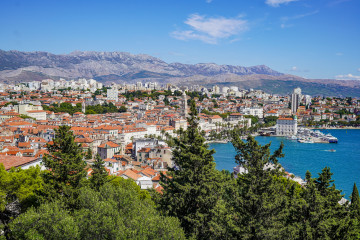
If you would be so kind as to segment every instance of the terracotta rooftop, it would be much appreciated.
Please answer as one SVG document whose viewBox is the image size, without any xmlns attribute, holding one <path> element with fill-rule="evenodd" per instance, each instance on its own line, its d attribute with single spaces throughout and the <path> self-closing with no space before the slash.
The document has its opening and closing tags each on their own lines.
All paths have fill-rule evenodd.
<svg viewBox="0 0 360 240">
<path fill-rule="evenodd" d="M 13 167 L 20 167 L 25 165 L 36 161 L 38 159 L 34 157 L 29 157 L 11 156 L 0 156 L 0 164 L 2 163 L 4 166 L 6 171 Z"/>
</svg>

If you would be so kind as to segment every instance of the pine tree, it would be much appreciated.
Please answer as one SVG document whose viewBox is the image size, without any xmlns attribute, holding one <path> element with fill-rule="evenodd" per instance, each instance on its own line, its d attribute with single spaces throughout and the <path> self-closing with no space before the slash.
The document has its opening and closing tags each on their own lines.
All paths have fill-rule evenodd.
<svg viewBox="0 0 360 240">
<path fill-rule="evenodd" d="M 334 182 L 331 178 L 332 174 L 329 167 L 325 167 L 317 178 L 311 178 L 311 174 L 307 174 L 307 182 L 303 197 L 306 202 L 301 211 L 301 217 L 298 221 L 303 223 L 300 235 L 302 239 L 348 239 L 348 236 L 351 231 L 349 227 L 349 220 L 348 213 L 346 209 L 346 205 L 339 204 L 339 202 L 342 198 L 341 191 L 336 189 L 334 184 L 330 184 Z"/>
<path fill-rule="evenodd" d="M 330 186 L 334 181 L 335 180 L 331 180 L 333 173 L 330 172 L 330 168 L 329 167 L 325 167 L 322 171 L 323 172 L 319 173 L 319 177 L 316 179 L 315 180 L 315 184 L 319 192 L 324 196 L 326 196 L 328 189 Z"/>
<path fill-rule="evenodd" d="M 44 155 L 43 162 L 44 166 L 48 169 L 43 176 L 45 184 L 45 193 L 48 199 L 59 198 L 69 202 L 69 204 L 74 204 L 74 200 L 76 199 L 76 191 L 81 186 L 81 182 L 86 176 L 86 165 L 80 145 L 75 142 L 75 137 L 68 126 L 61 126 L 55 130 L 55 137 L 51 143 L 46 145 L 50 154 Z"/>
<path fill-rule="evenodd" d="M 238 175 L 236 190 L 232 201 L 230 201 L 229 207 L 234 208 L 234 213 L 232 217 L 234 220 L 233 226 L 234 238 L 241 239 L 278 239 L 285 238 L 279 234 L 284 231 L 286 215 L 285 207 L 287 200 L 285 194 L 284 186 L 281 181 L 283 173 L 279 169 L 278 158 L 284 156 L 282 153 L 283 143 L 272 155 L 270 152 L 270 143 L 264 146 L 259 145 L 252 136 L 248 136 L 247 142 L 242 141 L 237 133 L 233 131 L 232 142 L 237 154 L 235 157 L 237 163 L 244 168 L 246 172 Z"/>
<path fill-rule="evenodd" d="M 97 190 L 108 181 L 108 173 L 105 169 L 104 164 L 105 163 L 98 153 L 95 158 L 95 160 L 91 168 L 92 168 L 93 171 L 90 180 L 92 184 L 93 188 L 97 189 Z"/>
<path fill-rule="evenodd" d="M 194 237 L 198 239 L 209 239 L 212 235 L 209 225 L 213 217 L 213 211 L 221 195 L 221 178 L 219 173 L 215 168 L 215 164 L 213 156 L 214 150 L 209 150 L 204 138 L 202 137 L 198 128 L 198 120 L 195 102 L 191 100 L 191 112 L 188 121 L 189 125 L 186 131 L 180 131 L 180 137 L 175 139 L 175 148 L 173 151 L 173 159 L 175 166 L 169 169 L 167 176 L 161 174 L 161 184 L 164 188 L 162 197 L 160 200 L 160 207 L 167 215 L 178 217 L 187 237 Z"/>
</svg>

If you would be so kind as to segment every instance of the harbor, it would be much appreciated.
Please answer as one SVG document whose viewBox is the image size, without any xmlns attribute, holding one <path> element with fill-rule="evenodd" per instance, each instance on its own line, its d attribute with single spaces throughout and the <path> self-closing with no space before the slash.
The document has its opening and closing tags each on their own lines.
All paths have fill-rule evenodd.
<svg viewBox="0 0 360 240">
<path fill-rule="evenodd" d="M 276 130 L 273 128 L 263 129 L 259 131 L 259 135 L 261 136 L 268 137 L 272 136 L 273 137 L 284 137 L 288 140 L 292 141 L 296 141 L 300 143 L 338 143 L 338 138 L 334 136 L 330 133 L 324 133 L 319 130 L 299 127 L 296 132 L 293 132 L 293 134 L 287 134 L 285 135 L 281 134 L 276 134 Z"/>
<path fill-rule="evenodd" d="M 297 135 L 288 136 L 287 139 L 290 140 L 295 140 L 301 143 L 338 143 L 338 138 L 334 137 L 332 134 L 328 133 L 326 134 L 318 130 L 313 130 L 305 128 L 299 128 L 298 131 Z"/>
</svg>

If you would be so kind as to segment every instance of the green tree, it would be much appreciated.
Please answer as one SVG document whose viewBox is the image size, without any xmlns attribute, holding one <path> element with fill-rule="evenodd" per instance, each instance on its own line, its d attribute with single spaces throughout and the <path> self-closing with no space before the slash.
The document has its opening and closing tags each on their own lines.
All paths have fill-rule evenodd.
<svg viewBox="0 0 360 240">
<path fill-rule="evenodd" d="M 85 158 L 85 159 L 90 160 L 88 159 L 92 159 L 92 152 L 90 147 L 89 147 L 86 153 Z"/>
<path fill-rule="evenodd" d="M 60 198 L 70 204 L 75 204 L 74 201 L 77 195 L 76 191 L 81 185 L 82 180 L 86 177 L 86 165 L 80 144 L 75 142 L 75 137 L 71 131 L 69 126 L 61 126 L 55 130 L 55 137 L 51 143 L 46 145 L 50 154 L 44 155 L 43 162 L 44 166 L 48 169 L 43 175 L 45 186 L 45 192 L 47 199 Z"/>
<path fill-rule="evenodd" d="M 184 233 L 178 220 L 172 217 L 163 217 L 156 210 L 152 201 L 148 198 L 141 198 L 139 192 L 141 191 L 139 186 L 133 185 L 131 181 L 120 181 L 121 185 L 110 183 L 105 184 L 97 190 L 86 187 L 81 188 L 79 192 L 79 207 L 70 211 L 66 210 L 66 206 L 57 202 L 46 203 L 42 205 L 37 209 L 31 209 L 27 212 L 23 214 L 11 224 L 14 239 L 80 239 L 84 240 L 91 239 L 177 239 L 185 239 Z"/>
<path fill-rule="evenodd" d="M 118 111 L 121 112 L 126 112 L 127 110 L 127 108 L 123 105 L 121 106 L 120 107 Z"/>
<path fill-rule="evenodd" d="M 264 118 L 264 122 L 267 123 L 275 123 L 276 125 L 276 122 L 278 118 L 279 117 L 273 116 L 268 116 Z"/>
<path fill-rule="evenodd" d="M 286 198 L 284 184 L 281 184 L 282 174 L 278 162 L 278 158 L 283 157 L 282 151 L 283 143 L 272 155 L 270 152 L 270 143 L 263 146 L 259 145 L 252 136 L 248 136 L 247 142 L 242 141 L 234 130 L 232 138 L 233 145 L 237 153 L 235 157 L 236 162 L 245 169 L 246 172 L 237 176 L 237 187 L 230 205 L 234 209 L 233 220 L 234 218 L 233 229 L 234 235 L 239 239 L 285 239 L 284 233 L 289 231 L 283 229 L 285 226 L 283 219 L 287 217 L 284 210 L 287 200 Z"/>
<path fill-rule="evenodd" d="M 307 203 L 303 206 L 300 212 L 300 217 L 298 221 L 303 223 L 300 230 L 300 239 L 351 239 L 348 234 L 351 234 L 350 221 L 345 205 L 338 204 L 342 198 L 341 191 L 336 189 L 334 184 L 331 185 L 332 182 L 330 168 L 326 167 L 319 174 L 319 178 L 312 178 L 310 173 L 306 173 L 306 188 L 305 188 L 302 196 Z"/>
<path fill-rule="evenodd" d="M 201 135 L 198 128 L 198 119 L 195 103 L 192 99 L 190 108 L 191 112 L 188 121 L 189 125 L 186 131 L 181 131 L 179 139 L 174 139 L 175 143 L 175 147 L 173 151 L 173 159 L 175 166 L 169 169 L 168 176 L 161 174 L 161 183 L 164 188 L 162 197 L 160 200 L 160 207 L 167 215 L 179 218 L 182 227 L 188 237 L 194 237 L 200 239 L 209 239 L 212 235 L 212 230 L 209 224 L 214 216 L 213 211 L 221 194 L 221 177 L 215 167 L 213 156 L 214 150 L 209 150 L 204 138 Z"/>
<path fill-rule="evenodd" d="M 92 175 L 90 179 L 90 181 L 92 184 L 93 188 L 98 189 L 108 181 L 108 173 L 105 169 L 104 165 L 105 163 L 103 159 L 101 158 L 99 154 L 97 154 L 95 158 L 95 160 L 91 168 L 92 168 Z"/>
<path fill-rule="evenodd" d="M 353 189 L 351 197 L 351 204 L 349 208 L 350 212 L 350 216 L 349 229 L 350 229 L 349 233 L 349 237 L 353 239 L 360 239 L 360 202 L 359 193 L 355 182 L 353 188 Z"/>
<path fill-rule="evenodd" d="M 358 218 L 360 221 L 360 200 L 359 193 L 355 182 L 353 188 L 353 189 L 351 197 L 351 201 L 350 210 L 353 216 L 354 217 Z"/>
<path fill-rule="evenodd" d="M 40 174 L 40 167 L 32 167 L 25 170 L 12 168 L 10 171 L 6 171 L 4 165 L 0 162 L 0 234 L 3 230 L 6 238 L 9 239 L 10 230 L 9 223 L 21 213 L 25 211 L 29 207 L 38 204 L 37 192 L 41 191 L 43 187 L 43 181 Z"/>
<path fill-rule="evenodd" d="M 317 189 L 323 196 L 326 196 L 330 186 L 334 181 L 331 178 L 333 174 L 331 172 L 329 167 L 325 167 L 319 175 L 319 176 L 314 182 Z"/>
<path fill-rule="evenodd" d="M 66 240 L 79 239 L 79 228 L 74 219 L 70 214 L 68 210 L 66 210 L 62 203 L 58 201 L 43 204 L 37 209 L 33 208 L 21 215 L 11 224 L 12 234 L 12 239 L 46 239 L 53 240 L 62 239 Z"/>
<path fill-rule="evenodd" d="M 251 118 L 251 121 L 252 125 L 258 123 L 259 119 L 257 116 L 249 115 L 244 115 L 245 118 Z"/>
</svg>

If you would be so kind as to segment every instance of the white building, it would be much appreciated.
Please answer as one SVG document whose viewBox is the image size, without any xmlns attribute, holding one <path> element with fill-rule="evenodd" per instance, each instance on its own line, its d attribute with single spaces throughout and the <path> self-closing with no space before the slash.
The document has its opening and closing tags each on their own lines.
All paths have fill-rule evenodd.
<svg viewBox="0 0 360 240">
<path fill-rule="evenodd" d="M 304 97 L 305 101 L 305 105 L 307 106 L 311 104 L 312 97 L 309 95 L 305 95 Z"/>
<path fill-rule="evenodd" d="M 112 158 L 115 154 L 119 152 L 121 148 L 121 146 L 111 141 L 106 142 L 98 146 L 97 152 L 100 156 L 103 159 Z"/>
<path fill-rule="evenodd" d="M 118 89 L 114 87 L 111 87 L 113 88 L 107 90 L 107 100 L 109 100 L 113 101 L 118 102 Z"/>
<path fill-rule="evenodd" d="M 220 93 L 220 89 L 219 86 L 215 85 L 214 87 L 213 85 L 213 93 L 215 94 L 219 94 Z"/>
<path fill-rule="evenodd" d="M 296 116 L 293 118 L 281 118 L 277 119 L 276 130 L 276 135 L 281 136 L 288 136 L 297 135 L 298 128 L 297 127 L 297 118 Z"/>
<path fill-rule="evenodd" d="M 223 87 L 222 89 L 222 93 L 226 95 L 227 95 L 229 88 L 230 87 Z"/>
<path fill-rule="evenodd" d="M 38 105 L 20 104 L 14 106 L 15 111 L 20 114 L 26 115 L 30 117 L 34 118 L 37 120 L 46 120 L 46 115 L 47 117 L 46 111 L 43 110 L 42 106 Z"/>
<path fill-rule="evenodd" d="M 245 115 L 249 115 L 256 116 L 261 119 L 263 118 L 263 108 L 257 107 L 251 107 L 249 108 L 240 108 L 240 113 L 244 114 Z"/>
</svg>

